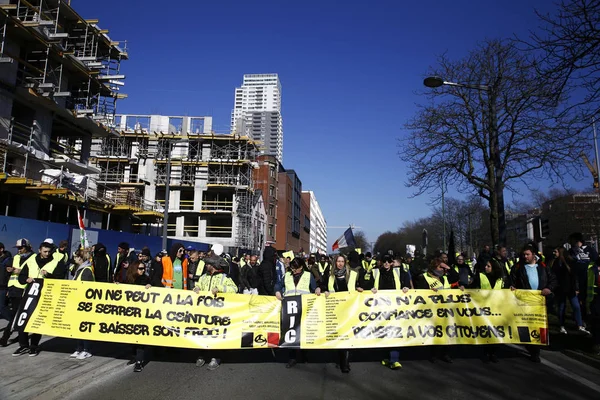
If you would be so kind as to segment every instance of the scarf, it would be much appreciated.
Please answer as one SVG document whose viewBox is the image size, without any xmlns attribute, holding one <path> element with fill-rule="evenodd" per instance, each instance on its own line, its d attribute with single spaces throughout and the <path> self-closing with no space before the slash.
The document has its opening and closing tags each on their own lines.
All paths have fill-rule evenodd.
<svg viewBox="0 0 600 400">
<path fill-rule="evenodd" d="M 342 269 L 334 268 L 334 274 L 336 278 L 341 278 L 346 276 L 346 267 L 345 265 Z"/>
</svg>

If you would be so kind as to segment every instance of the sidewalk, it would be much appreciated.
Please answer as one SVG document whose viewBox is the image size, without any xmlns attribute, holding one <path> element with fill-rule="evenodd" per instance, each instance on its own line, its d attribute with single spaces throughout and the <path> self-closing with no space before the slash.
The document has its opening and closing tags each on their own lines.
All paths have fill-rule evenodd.
<svg viewBox="0 0 600 400">
<path fill-rule="evenodd" d="M 12 357 L 12 353 L 18 348 L 18 343 L 11 344 L 5 348 L 0 348 L 0 399 L 5 400 L 35 399 L 47 400 L 60 399 L 99 378 L 111 374 L 128 371 L 132 367 L 126 367 L 126 363 L 129 359 L 130 349 L 128 345 L 98 342 L 93 343 L 92 352 L 94 356 L 86 360 L 79 360 L 68 358 L 75 349 L 76 341 L 72 339 L 44 337 L 40 343 L 41 353 L 36 357 L 30 357 L 26 354 L 18 357 Z M 4 329 L 5 321 L 0 321 L 0 329 Z M 12 334 L 12 338 L 16 338 L 16 334 Z"/>
</svg>

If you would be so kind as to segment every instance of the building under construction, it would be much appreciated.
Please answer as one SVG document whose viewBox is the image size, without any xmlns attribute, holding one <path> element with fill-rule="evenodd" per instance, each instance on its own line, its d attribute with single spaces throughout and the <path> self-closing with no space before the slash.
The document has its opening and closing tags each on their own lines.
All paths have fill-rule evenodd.
<svg viewBox="0 0 600 400">
<path fill-rule="evenodd" d="M 116 103 L 127 95 L 121 93 L 125 77 L 120 70 L 121 62 L 129 58 L 125 44 L 111 40 L 107 30 L 99 28 L 97 20 L 85 20 L 64 0 L 0 0 L 0 206 L 4 215 L 76 224 L 76 207 L 85 208 L 86 226 L 127 230 L 133 220 L 151 227 L 162 218 L 157 206 L 140 198 L 130 198 L 127 191 L 108 196 L 107 188 L 93 177 L 101 171 L 88 165 L 93 138 L 106 138 L 114 135 Z"/>
<path fill-rule="evenodd" d="M 200 117 L 148 115 L 117 115 L 115 121 L 118 136 L 95 139 L 92 148 L 93 163 L 99 171 L 99 183 L 111 189 L 104 194 L 109 198 L 130 192 L 132 198 L 141 199 L 148 203 L 157 203 L 163 208 L 165 204 L 167 181 L 169 186 L 168 227 L 168 237 L 186 240 L 222 244 L 227 247 L 255 251 L 262 249 L 265 240 L 266 218 L 262 197 L 255 192 L 252 177 L 253 170 L 259 166 L 256 162 L 257 146 L 249 137 L 232 134 L 215 134 L 212 129 L 212 117 Z"/>
</svg>

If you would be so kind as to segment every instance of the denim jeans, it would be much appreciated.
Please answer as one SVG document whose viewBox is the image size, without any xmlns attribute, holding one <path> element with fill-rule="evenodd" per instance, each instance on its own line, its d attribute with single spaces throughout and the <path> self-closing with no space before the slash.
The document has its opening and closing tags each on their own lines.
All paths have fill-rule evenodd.
<svg viewBox="0 0 600 400">
<path fill-rule="evenodd" d="M 566 303 L 568 299 L 573 311 L 573 315 L 578 326 L 578 327 L 583 325 L 581 311 L 578 296 L 573 296 L 563 295 L 557 298 L 559 319 L 560 323 L 560 326 L 564 326 L 565 315 L 566 309 Z"/>
<path fill-rule="evenodd" d="M 398 350 L 391 350 L 389 355 L 389 359 L 390 363 L 399 362 L 399 356 L 400 354 Z"/>
</svg>

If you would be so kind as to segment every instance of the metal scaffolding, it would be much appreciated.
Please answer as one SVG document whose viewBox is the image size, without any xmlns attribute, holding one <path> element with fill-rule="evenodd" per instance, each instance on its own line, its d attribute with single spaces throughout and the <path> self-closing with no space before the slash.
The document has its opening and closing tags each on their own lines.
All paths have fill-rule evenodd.
<svg viewBox="0 0 600 400">
<path fill-rule="evenodd" d="M 252 226 L 253 196 L 252 192 L 245 190 L 238 190 L 235 195 L 236 201 L 237 232 L 236 244 L 238 248 L 247 249 L 252 248 L 254 236 L 254 230 Z"/>
</svg>

